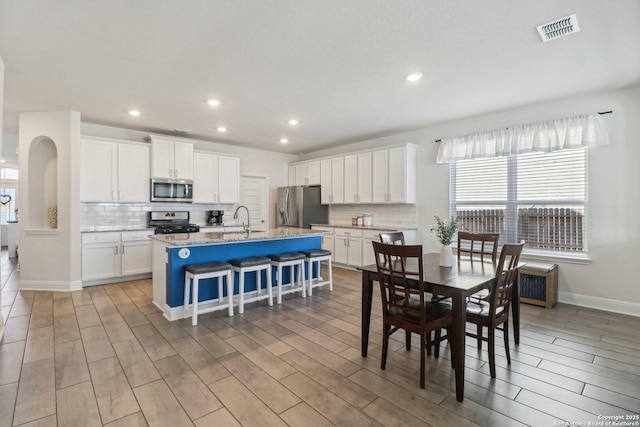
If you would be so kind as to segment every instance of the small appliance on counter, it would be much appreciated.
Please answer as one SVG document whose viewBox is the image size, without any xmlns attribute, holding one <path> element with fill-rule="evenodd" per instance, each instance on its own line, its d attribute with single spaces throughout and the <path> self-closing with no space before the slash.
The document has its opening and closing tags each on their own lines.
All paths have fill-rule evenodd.
<svg viewBox="0 0 640 427">
<path fill-rule="evenodd" d="M 149 212 L 149 226 L 155 227 L 154 234 L 192 233 L 199 232 L 199 226 L 194 224 L 190 224 L 189 221 L 190 216 L 188 211 L 181 211 L 177 212 Z"/>
<path fill-rule="evenodd" d="M 222 226 L 223 224 L 223 219 L 224 211 L 222 210 L 212 210 L 208 212 L 207 223 L 207 225 L 214 226 Z"/>
<path fill-rule="evenodd" d="M 365 226 L 373 226 L 373 214 L 369 213 L 364 213 L 362 217 L 362 225 Z"/>
</svg>

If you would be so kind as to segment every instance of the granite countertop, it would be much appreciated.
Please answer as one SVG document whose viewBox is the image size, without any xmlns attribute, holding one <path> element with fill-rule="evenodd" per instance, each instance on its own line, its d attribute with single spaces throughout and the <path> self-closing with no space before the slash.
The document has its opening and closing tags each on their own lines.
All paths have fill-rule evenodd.
<svg viewBox="0 0 640 427">
<path fill-rule="evenodd" d="M 157 235 L 153 235 L 152 239 L 165 243 L 170 246 L 210 245 L 214 244 L 237 243 L 264 240 L 272 240 L 301 237 L 315 236 L 320 236 L 324 232 L 315 230 L 296 228 L 280 228 L 276 229 L 270 229 L 263 231 L 254 231 L 250 233 L 242 232 L 212 232 L 186 233 Z"/>
<path fill-rule="evenodd" d="M 355 226 L 349 223 L 339 224 L 335 223 L 329 224 L 322 224 L 312 223 L 311 226 L 335 227 L 338 228 L 349 228 L 365 230 L 373 230 L 392 231 L 415 230 L 418 228 L 414 227 L 396 226 L 388 225 L 381 225 L 363 226 L 359 225 Z"/>
</svg>

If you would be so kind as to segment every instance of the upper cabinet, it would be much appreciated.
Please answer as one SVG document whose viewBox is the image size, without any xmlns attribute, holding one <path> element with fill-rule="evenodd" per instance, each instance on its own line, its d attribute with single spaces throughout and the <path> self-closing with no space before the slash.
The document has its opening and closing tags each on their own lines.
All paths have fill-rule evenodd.
<svg viewBox="0 0 640 427">
<path fill-rule="evenodd" d="M 194 153 L 194 170 L 193 203 L 213 203 L 230 204 L 239 203 L 240 199 L 240 159 L 236 157 L 225 156 L 207 152 L 202 152 L 198 151 Z"/>
<path fill-rule="evenodd" d="M 344 203 L 372 203 L 372 152 L 367 152 L 344 157 Z"/>
<path fill-rule="evenodd" d="M 373 203 L 416 203 L 416 145 L 410 144 L 405 146 L 375 151 L 372 154 L 372 177 Z"/>
<path fill-rule="evenodd" d="M 413 143 L 406 145 L 350 154 L 340 157 L 328 158 L 289 165 L 289 185 L 314 185 L 317 181 L 321 186 L 321 204 L 372 204 L 404 203 L 411 204 L 416 204 L 416 147 Z"/>
<path fill-rule="evenodd" d="M 154 178 L 185 179 L 193 179 L 193 155 L 194 151 L 192 143 L 184 141 L 178 141 L 155 136 L 149 138 L 151 143 L 152 163 L 152 174 Z"/>
<path fill-rule="evenodd" d="M 83 137 L 81 148 L 81 170 L 80 197 L 82 202 L 149 202 L 149 188 L 150 184 L 149 163 L 149 144 L 113 140 L 94 137 Z"/>
<path fill-rule="evenodd" d="M 344 157 L 339 157 L 337 158 L 320 160 L 321 182 L 321 204 L 340 204 L 344 203 Z"/>
<path fill-rule="evenodd" d="M 290 186 L 317 185 L 321 185 L 321 170 L 320 161 L 313 161 L 309 162 L 301 163 L 289 166 L 289 177 L 288 181 Z"/>
</svg>

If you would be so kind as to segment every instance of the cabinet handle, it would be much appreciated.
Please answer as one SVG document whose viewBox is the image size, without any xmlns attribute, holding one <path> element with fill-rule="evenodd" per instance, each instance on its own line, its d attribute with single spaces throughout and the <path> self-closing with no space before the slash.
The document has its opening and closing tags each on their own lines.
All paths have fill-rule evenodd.
<svg viewBox="0 0 640 427">
<path fill-rule="evenodd" d="M 114 200 L 115 202 L 116 198 L 115 191 L 112 191 L 112 200 Z"/>
<path fill-rule="evenodd" d="M 177 178 L 178 176 L 178 170 L 176 169 L 174 169 L 174 178 Z"/>
<path fill-rule="evenodd" d="M 118 245 L 115 245 L 114 250 L 116 251 L 114 252 L 117 256 L 118 252 Z"/>
<path fill-rule="evenodd" d="M 125 246 L 123 243 L 122 248 L 122 252 L 121 252 L 124 256 L 125 252 Z"/>
<path fill-rule="evenodd" d="M 121 192 L 119 189 L 118 194 L 118 200 L 122 200 Z"/>
</svg>

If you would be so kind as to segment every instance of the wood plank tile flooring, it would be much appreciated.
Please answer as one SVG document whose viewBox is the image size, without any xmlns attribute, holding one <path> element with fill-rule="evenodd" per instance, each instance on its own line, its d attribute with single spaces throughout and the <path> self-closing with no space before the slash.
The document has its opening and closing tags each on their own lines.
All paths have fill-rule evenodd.
<svg viewBox="0 0 640 427">
<path fill-rule="evenodd" d="M 198 326 L 192 327 L 189 319 L 169 323 L 151 302 L 151 280 L 144 280 L 92 287 L 71 293 L 19 291 L 15 260 L 9 260 L 4 250 L 1 257 L 2 279 L 2 308 L 6 321 L 6 332 L 0 347 L 0 427 L 20 425 L 65 426 L 233 426 L 326 426 L 332 425 L 439 426 L 552 426 L 562 422 L 598 422 L 598 416 L 637 416 L 640 412 L 640 318 L 558 304 L 552 311 L 524 304 L 520 346 L 511 345 L 512 363 L 508 365 L 498 338 L 496 379 L 490 379 L 485 345 L 479 353 L 474 341 L 467 339 L 465 401 L 456 402 L 448 346 L 442 346 L 440 359 L 427 359 L 427 384 L 424 390 L 419 389 L 419 356 L 417 339 L 408 353 L 404 348 L 403 334 L 392 337 L 386 371 L 380 370 L 381 328 L 379 292 L 375 292 L 369 358 L 360 357 L 360 277 L 357 271 L 334 268 L 334 292 L 319 287 L 309 299 L 289 294 L 281 306 L 268 307 L 265 301 L 248 305 L 244 314 L 230 318 L 220 312 L 201 315 Z"/>
</svg>

